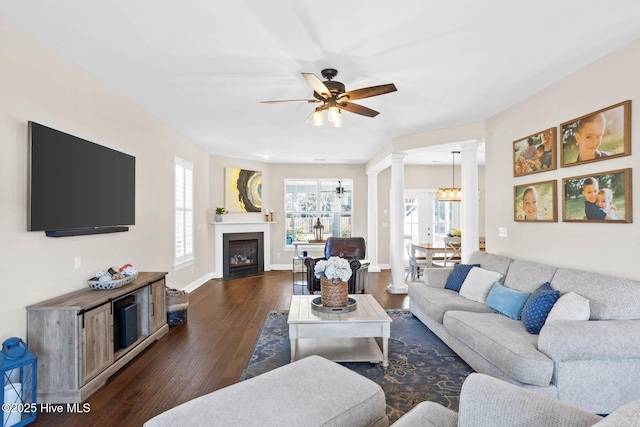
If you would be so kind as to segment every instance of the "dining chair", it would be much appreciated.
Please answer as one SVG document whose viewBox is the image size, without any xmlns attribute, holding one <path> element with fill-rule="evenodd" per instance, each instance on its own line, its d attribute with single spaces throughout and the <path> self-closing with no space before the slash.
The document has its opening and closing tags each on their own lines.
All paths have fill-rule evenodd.
<svg viewBox="0 0 640 427">
<path fill-rule="evenodd" d="M 409 260 L 409 264 L 405 278 L 405 281 L 409 280 L 409 278 L 413 281 L 420 278 L 422 275 L 422 271 L 427 267 L 426 256 L 419 256 L 416 251 L 411 240 L 409 239 L 405 239 L 405 243 Z"/>
<path fill-rule="evenodd" d="M 461 260 L 461 237 L 445 237 L 444 239 L 445 247 L 444 249 L 445 253 L 444 267 L 445 266 L 450 263 L 451 264 L 459 263 Z"/>
</svg>

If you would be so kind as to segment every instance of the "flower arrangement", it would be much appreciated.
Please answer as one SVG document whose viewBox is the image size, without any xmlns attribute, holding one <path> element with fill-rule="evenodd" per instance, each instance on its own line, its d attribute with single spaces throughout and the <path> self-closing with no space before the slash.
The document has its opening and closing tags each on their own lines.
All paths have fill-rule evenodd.
<svg viewBox="0 0 640 427">
<path fill-rule="evenodd" d="M 343 258 L 333 256 L 326 260 L 320 260 L 315 264 L 314 273 L 316 278 L 320 278 L 324 277 L 331 280 L 338 279 L 344 282 L 348 281 L 352 274 L 349 261 Z"/>
<path fill-rule="evenodd" d="M 452 229 L 449 234 L 449 237 L 461 237 L 461 230 L 459 229 Z"/>
</svg>

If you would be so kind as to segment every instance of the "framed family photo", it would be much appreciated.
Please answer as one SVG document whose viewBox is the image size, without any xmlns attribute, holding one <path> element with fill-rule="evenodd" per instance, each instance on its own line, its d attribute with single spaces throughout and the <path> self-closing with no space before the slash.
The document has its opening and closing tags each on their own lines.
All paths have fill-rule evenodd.
<svg viewBox="0 0 640 427">
<path fill-rule="evenodd" d="M 605 172 L 598 174 L 573 177 L 563 179 L 563 222 L 607 222 L 632 223 L 632 187 L 631 168 Z"/>
<path fill-rule="evenodd" d="M 561 168 L 595 161 L 599 161 L 631 154 L 631 101 L 628 100 L 564 123 L 560 125 L 562 139 L 561 160 Z"/>
<path fill-rule="evenodd" d="M 537 222 L 557 222 L 557 199 L 556 194 L 557 180 L 546 181 L 522 185 L 514 187 L 514 221 Z"/>
<path fill-rule="evenodd" d="M 521 176 L 557 169 L 557 155 L 556 128 L 554 127 L 534 134 L 513 142 L 513 152 L 514 176 Z"/>
</svg>

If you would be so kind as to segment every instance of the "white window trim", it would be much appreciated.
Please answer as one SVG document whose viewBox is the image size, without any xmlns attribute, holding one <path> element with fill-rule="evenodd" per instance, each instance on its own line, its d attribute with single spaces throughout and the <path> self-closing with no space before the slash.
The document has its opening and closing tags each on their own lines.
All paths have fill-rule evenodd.
<svg viewBox="0 0 640 427">
<path fill-rule="evenodd" d="M 356 196 L 355 195 L 355 189 L 354 191 L 355 183 L 352 178 L 285 178 L 284 181 L 283 190 L 286 199 L 287 189 L 287 182 L 292 181 L 316 181 L 316 193 L 318 196 L 318 201 L 321 193 L 321 181 L 335 181 L 350 182 L 351 188 L 352 207 L 350 212 L 352 220 L 353 221 L 354 216 L 355 204 L 354 200 Z M 285 251 L 295 251 L 295 248 L 293 244 L 288 244 L 284 243 L 283 247 Z M 288 212 L 289 213 L 286 209 L 286 200 L 283 209 L 285 218 Z M 320 216 L 322 212 L 318 211 L 315 213 Z"/>
<path fill-rule="evenodd" d="M 175 156 L 174 173 L 174 263 L 173 267 L 174 271 L 182 269 L 194 264 L 195 260 L 194 227 L 194 194 L 193 163 Z M 183 227 L 184 236 L 182 236 L 185 242 L 184 246 L 192 250 L 178 256 L 178 241 L 177 237 L 179 232 L 177 219 L 180 213 L 186 213 L 190 212 L 191 222 L 190 227 Z M 178 186 L 177 178 L 179 171 L 179 167 L 183 172 L 182 180 L 183 186 L 182 193 L 183 195 L 181 208 L 177 205 L 179 196 L 177 192 Z M 186 230 L 190 228 L 191 232 L 189 236 Z M 185 206 L 189 200 L 191 201 L 190 206 Z M 190 175 L 190 182 L 187 182 Z M 187 188 L 190 183 L 190 190 Z M 189 195 L 186 193 L 190 191 Z"/>
</svg>

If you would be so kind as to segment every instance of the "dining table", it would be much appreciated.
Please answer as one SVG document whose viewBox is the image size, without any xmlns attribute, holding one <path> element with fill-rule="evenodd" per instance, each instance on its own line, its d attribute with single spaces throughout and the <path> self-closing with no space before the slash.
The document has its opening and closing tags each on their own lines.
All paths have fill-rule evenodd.
<svg viewBox="0 0 640 427">
<path fill-rule="evenodd" d="M 451 243 L 447 244 L 443 242 L 438 242 L 434 243 L 416 243 L 412 244 L 412 254 L 417 257 L 424 256 L 427 265 L 429 266 L 434 265 L 433 261 L 442 262 L 442 266 L 446 267 L 448 262 L 452 264 L 460 261 L 459 256 L 461 249 L 461 244 L 457 243 L 452 246 Z M 485 242 L 479 242 L 478 250 L 483 251 L 485 250 Z"/>
</svg>

